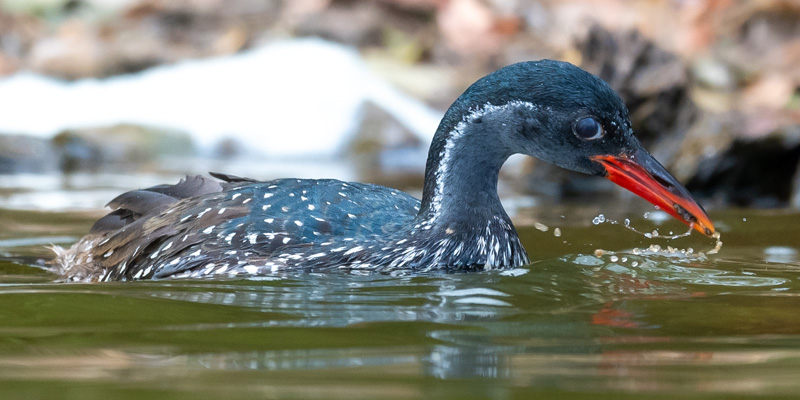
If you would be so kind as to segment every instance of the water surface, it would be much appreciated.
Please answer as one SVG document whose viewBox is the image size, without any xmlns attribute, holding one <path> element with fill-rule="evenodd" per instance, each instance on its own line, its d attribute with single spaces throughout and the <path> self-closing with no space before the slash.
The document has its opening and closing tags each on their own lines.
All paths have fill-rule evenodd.
<svg viewBox="0 0 800 400">
<path fill-rule="evenodd" d="M 45 243 L 70 244 L 88 229 L 96 212 L 0 211 L 0 398 L 174 398 L 183 396 L 204 399 L 284 397 L 329 399 L 486 398 L 508 399 L 547 395 L 562 398 L 674 398 L 692 394 L 710 398 L 765 396 L 790 398 L 800 395 L 800 268 L 797 239 L 800 235 L 800 214 L 774 211 L 731 211 L 711 213 L 726 242 L 719 255 L 689 257 L 630 253 L 630 249 L 657 243 L 701 252 L 713 248 L 713 241 L 695 235 L 673 241 L 649 240 L 617 226 L 590 224 L 596 209 L 567 207 L 521 210 L 515 219 L 534 263 L 521 269 L 477 273 L 404 276 L 336 274 L 290 274 L 251 280 L 178 280 L 93 284 L 61 284 L 36 264 L 50 257 Z M 643 229 L 684 230 L 680 223 L 643 220 L 639 213 L 615 213 L 615 218 L 630 218 Z M 596 257 L 595 249 L 612 251 Z"/>
</svg>

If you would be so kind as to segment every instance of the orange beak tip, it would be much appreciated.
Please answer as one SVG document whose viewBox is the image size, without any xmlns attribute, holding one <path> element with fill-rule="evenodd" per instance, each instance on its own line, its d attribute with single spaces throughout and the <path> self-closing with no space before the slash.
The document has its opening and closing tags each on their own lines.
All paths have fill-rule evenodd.
<svg viewBox="0 0 800 400">
<path fill-rule="evenodd" d="M 715 228 L 707 214 L 686 189 L 659 163 L 644 151 L 639 151 L 631 155 L 622 155 L 614 156 L 610 155 L 594 156 L 590 158 L 603 166 L 606 172 L 606 178 L 639 196 L 706 236 L 711 237 L 715 236 Z"/>
</svg>

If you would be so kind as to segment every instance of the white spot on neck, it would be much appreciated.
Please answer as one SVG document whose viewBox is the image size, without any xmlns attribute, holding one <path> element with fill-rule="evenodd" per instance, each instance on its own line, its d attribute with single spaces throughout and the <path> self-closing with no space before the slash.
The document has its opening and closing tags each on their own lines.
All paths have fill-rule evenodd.
<svg viewBox="0 0 800 400">
<path fill-rule="evenodd" d="M 452 163 L 453 151 L 460 139 L 466 135 L 468 125 L 472 123 L 475 119 L 482 118 L 488 114 L 513 108 L 526 107 L 531 110 L 535 110 L 538 107 L 533 103 L 521 101 L 511 101 L 507 103 L 499 106 L 487 103 L 477 109 L 473 109 L 466 115 L 462 119 L 449 133 L 446 137 L 444 147 L 440 154 L 438 166 L 434 174 L 436 181 L 436 187 L 430 204 L 432 213 L 429 222 L 434 222 L 441 210 L 441 205 L 445 188 L 445 183 L 448 179 L 450 163 Z"/>
</svg>

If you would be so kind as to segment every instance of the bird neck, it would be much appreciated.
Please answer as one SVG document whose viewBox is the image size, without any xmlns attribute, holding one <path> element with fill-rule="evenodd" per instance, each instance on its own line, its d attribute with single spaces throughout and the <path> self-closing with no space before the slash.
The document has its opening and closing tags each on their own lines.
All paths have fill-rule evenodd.
<svg viewBox="0 0 800 400">
<path fill-rule="evenodd" d="M 520 104 L 496 106 L 488 104 L 472 109 L 455 104 L 445 115 L 432 142 L 428 155 L 422 203 L 419 216 L 433 225 L 471 222 L 475 224 L 484 224 L 486 219 L 493 220 L 499 217 L 504 220 L 508 220 L 497 193 L 498 174 L 502 165 L 514 151 L 503 142 L 514 130 L 519 129 L 519 118 L 514 118 L 513 114 Z"/>
</svg>

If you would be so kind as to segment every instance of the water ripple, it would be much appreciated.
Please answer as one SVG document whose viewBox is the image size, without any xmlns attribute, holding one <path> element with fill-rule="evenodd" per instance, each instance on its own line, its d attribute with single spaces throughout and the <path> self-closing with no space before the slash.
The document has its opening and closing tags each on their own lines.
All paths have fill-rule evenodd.
<svg viewBox="0 0 800 400">
<path fill-rule="evenodd" d="M 686 284 L 749 288 L 781 286 L 790 283 L 789 279 L 781 277 L 772 277 L 756 275 L 742 271 L 733 271 L 715 268 L 713 263 L 708 262 L 702 263 L 696 262 L 702 258 L 678 258 L 661 255 L 650 254 L 646 255 L 622 254 L 604 254 L 599 256 L 591 255 L 571 255 L 560 258 L 565 262 L 584 267 L 590 267 L 593 272 L 610 272 L 616 274 L 655 281 Z"/>
</svg>

